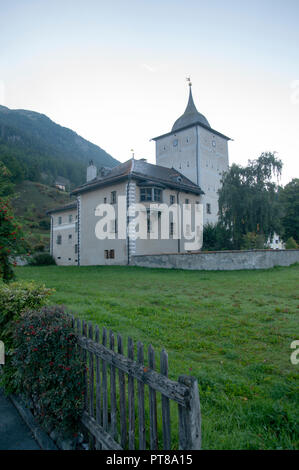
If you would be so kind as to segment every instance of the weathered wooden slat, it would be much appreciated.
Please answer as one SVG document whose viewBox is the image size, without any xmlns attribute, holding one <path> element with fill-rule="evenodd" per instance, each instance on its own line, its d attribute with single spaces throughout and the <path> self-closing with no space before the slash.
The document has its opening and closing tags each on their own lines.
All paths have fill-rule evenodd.
<svg viewBox="0 0 299 470">
<path fill-rule="evenodd" d="M 100 426 L 101 424 L 101 383 L 100 364 L 100 360 L 98 356 L 97 355 L 95 356 L 96 368 L 95 372 L 96 376 L 96 421 Z M 98 325 L 96 325 L 95 332 L 95 343 L 99 343 L 100 338 L 100 334 Z"/>
<path fill-rule="evenodd" d="M 102 364 L 102 392 L 103 390 L 102 399 L 102 406 L 103 408 L 102 425 L 105 431 L 109 430 L 108 429 L 108 398 L 107 377 L 107 362 L 103 357 Z M 102 341 L 102 346 L 106 348 L 105 349 L 106 351 L 107 339 L 107 332 L 106 328 L 103 328 Z M 98 347 L 101 345 L 95 345 Z"/>
<path fill-rule="evenodd" d="M 179 450 L 199 450 L 201 447 L 201 418 L 200 403 L 198 391 L 198 384 L 196 378 L 189 376 L 180 376 L 178 380 L 181 384 L 188 386 L 190 391 L 190 399 L 188 407 L 183 407 L 179 405 Z"/>
<path fill-rule="evenodd" d="M 88 372 L 89 384 L 89 415 L 94 418 L 94 353 L 90 352 L 89 353 L 89 362 L 88 360 L 89 368 Z M 93 340 L 93 326 L 91 322 L 89 322 L 88 325 L 88 335 L 89 339 Z M 95 449 L 95 441 L 94 437 L 91 437 L 90 441 L 90 445 L 91 449 Z"/>
<path fill-rule="evenodd" d="M 115 368 L 111 363 L 110 368 L 110 393 L 111 415 L 111 434 L 114 439 L 117 437 L 117 417 L 116 394 L 116 372 Z M 110 329 L 109 336 L 109 342 L 110 348 L 113 352 L 114 350 L 114 345 L 115 345 L 113 332 Z"/>
<path fill-rule="evenodd" d="M 81 347 L 96 354 L 106 363 L 112 364 L 117 368 L 147 385 L 183 406 L 188 406 L 189 402 L 189 395 L 190 391 L 189 388 L 182 383 L 175 382 L 164 376 L 149 368 L 145 368 L 141 365 L 134 361 L 108 349 L 104 346 L 93 342 L 87 338 L 81 336 L 78 340 Z"/>
<path fill-rule="evenodd" d="M 86 411 L 88 408 L 88 385 L 87 366 L 87 353 L 86 351 L 84 352 L 83 350 L 83 354 L 84 374 L 84 407 Z M 85 339 L 87 339 L 87 325 L 85 320 L 83 320 L 82 323 L 82 334 Z"/>
<path fill-rule="evenodd" d="M 93 352 L 89 352 L 89 413 L 93 418 L 94 414 L 94 356 Z M 88 335 L 89 339 L 93 340 L 93 326 L 91 322 L 89 322 L 88 327 Z"/>
<path fill-rule="evenodd" d="M 145 419 L 145 415 L 144 392 L 144 385 L 142 381 L 137 381 L 138 405 L 138 416 L 139 438 L 139 450 L 146 450 L 146 436 Z M 137 362 L 143 366 L 144 360 L 143 345 L 141 342 L 137 342 Z"/>
<path fill-rule="evenodd" d="M 135 404 L 134 381 L 134 377 L 130 375 L 128 377 L 128 405 L 129 425 L 128 429 L 129 433 L 129 450 L 135 450 Z M 128 337 L 128 358 L 134 361 L 134 344 L 132 338 Z"/>
<path fill-rule="evenodd" d="M 158 450 L 157 424 L 157 409 L 156 396 L 156 392 L 150 385 L 149 389 L 150 409 L 150 450 Z M 149 367 L 154 370 L 155 368 L 155 355 L 153 347 L 150 345 L 148 349 L 148 357 Z"/>
<path fill-rule="evenodd" d="M 120 419 L 121 444 L 124 449 L 127 441 L 127 428 L 126 409 L 126 405 L 125 382 L 125 376 L 124 372 L 120 369 L 118 369 L 119 385 L 119 397 Z M 123 343 L 122 338 L 119 334 L 117 337 L 117 349 L 119 355 L 123 355 Z"/>
<path fill-rule="evenodd" d="M 170 411 L 170 407 L 169 398 L 163 395 L 162 396 L 162 414 L 163 436 L 163 450 L 171 450 L 171 434 Z M 160 355 L 160 372 L 168 378 L 168 357 L 167 353 L 163 348 Z"/>
<path fill-rule="evenodd" d="M 81 335 L 81 321 L 78 317 L 76 320 L 76 334 Z"/>
<path fill-rule="evenodd" d="M 105 449 L 110 450 L 123 450 L 121 446 L 113 439 L 111 435 L 107 433 L 103 427 L 98 424 L 94 418 L 90 416 L 87 412 L 83 412 L 81 420 L 82 423 L 88 430 L 94 436 L 98 442 L 100 442 Z"/>
<path fill-rule="evenodd" d="M 101 383 L 100 364 L 100 360 L 98 356 L 95 356 L 95 362 L 96 390 L 96 423 L 101 426 Z M 95 343 L 99 343 L 100 338 L 100 334 L 98 325 L 96 325 L 95 330 Z M 101 450 L 101 443 L 97 440 L 96 447 L 97 450 Z"/>
</svg>

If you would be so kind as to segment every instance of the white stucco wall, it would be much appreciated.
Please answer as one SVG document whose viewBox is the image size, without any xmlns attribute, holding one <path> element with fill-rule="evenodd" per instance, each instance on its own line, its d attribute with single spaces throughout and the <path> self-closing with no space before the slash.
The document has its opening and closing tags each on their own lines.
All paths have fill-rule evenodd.
<svg viewBox="0 0 299 470">
<path fill-rule="evenodd" d="M 204 206 L 204 224 L 209 223 L 216 223 L 218 219 L 218 191 L 221 186 L 220 180 L 221 182 L 222 173 L 228 169 L 228 144 L 227 140 L 199 126 L 198 125 L 199 143 L 199 152 L 198 156 L 199 164 L 199 177 L 198 184 L 204 192 L 202 199 Z M 207 209 L 207 204 L 210 204 L 211 210 L 211 214 L 208 214 Z"/>
<path fill-rule="evenodd" d="M 204 224 L 208 223 L 216 223 L 218 219 L 218 196 L 217 192 L 221 185 L 220 182 L 222 173 L 228 169 L 228 143 L 226 139 L 200 126 L 193 126 L 193 127 L 179 131 L 158 139 L 156 142 L 156 164 L 170 168 L 173 167 L 200 186 L 205 193 L 202 197 L 202 202 L 204 205 Z M 207 213 L 207 204 L 210 204 L 211 214 Z"/>
<path fill-rule="evenodd" d="M 106 202 L 110 204 L 111 196 L 111 191 L 116 191 L 116 196 L 126 196 L 126 182 L 112 185 L 96 189 L 93 191 L 82 193 L 80 196 L 81 200 L 80 219 L 80 265 L 84 266 L 89 265 L 102 265 L 127 264 L 127 259 L 126 240 L 110 239 L 99 240 L 95 234 L 95 227 L 100 218 L 95 215 L 95 210 L 98 205 L 104 203 L 104 198 L 106 198 Z M 105 250 L 115 250 L 115 259 L 105 259 Z"/>
<path fill-rule="evenodd" d="M 58 265 L 77 265 L 77 255 L 75 252 L 75 246 L 77 243 L 76 223 L 77 219 L 77 213 L 76 209 L 71 209 L 73 210 L 60 211 L 51 215 L 52 222 L 51 239 L 52 255 Z M 57 244 L 57 238 L 60 234 L 61 238 L 61 244 Z M 59 219 L 61 216 L 61 224 L 59 224 Z M 70 215 L 72 218 L 71 222 L 69 219 Z"/>
<path fill-rule="evenodd" d="M 183 237 L 183 231 L 182 236 L 180 240 L 171 237 L 167 239 L 162 239 L 160 234 L 158 233 L 159 239 L 150 239 L 151 235 L 149 232 L 147 240 L 142 240 L 140 239 L 136 240 L 136 248 L 135 255 L 143 254 L 164 253 L 171 253 L 180 251 L 181 252 L 186 252 L 185 243 L 189 241 Z M 178 192 L 169 188 L 163 189 L 163 201 L 159 204 L 166 204 L 170 207 L 170 196 L 175 196 L 175 204 L 184 204 L 187 198 L 189 200 L 189 204 L 193 205 L 197 203 L 201 203 L 201 196 L 183 192 Z M 140 203 L 140 189 L 137 185 L 136 190 L 136 201 Z M 159 224 L 156 211 L 153 219 L 154 223 Z M 146 211 L 143 215 L 144 224 L 146 223 L 147 217 Z M 191 219 L 191 230 L 194 231 L 194 220 Z M 142 203 L 147 207 L 149 208 L 149 203 Z M 182 219 L 182 210 L 181 212 L 181 221 Z M 199 249 L 200 247 L 195 248 Z"/>
<path fill-rule="evenodd" d="M 114 240 L 106 239 L 100 240 L 96 237 L 95 230 L 96 225 L 101 217 L 95 215 L 95 210 L 98 205 L 104 202 L 104 198 L 106 198 L 106 202 L 110 204 L 110 196 L 112 191 L 116 191 L 116 197 L 121 196 L 126 196 L 128 180 L 121 183 L 97 189 L 80 195 L 80 223 L 79 227 L 80 237 L 80 265 L 95 265 L 128 264 L 128 239 L 118 239 L 118 233 L 116 233 Z M 130 240 L 129 245 L 130 255 L 140 254 L 163 253 L 175 252 L 178 251 L 178 240 L 173 238 L 167 239 L 151 239 L 150 234 L 146 234 L 149 238 L 145 239 Z M 130 203 L 140 203 L 140 188 L 133 179 L 130 183 Z M 190 204 L 200 203 L 200 196 L 183 192 L 179 192 L 179 203 L 183 204 L 187 198 Z M 163 189 L 163 203 L 170 205 L 170 195 L 175 196 L 175 202 L 177 199 L 177 192 L 170 189 Z M 111 250 L 112 248 L 115 252 L 115 259 L 105 259 L 105 250 Z M 180 242 L 180 251 L 186 251 L 185 242 L 189 241 L 183 238 Z M 141 219 L 146 225 L 147 215 L 146 211 L 141 214 Z M 115 207 L 117 218 L 119 220 L 118 208 L 116 203 Z M 194 221 L 192 221 L 191 230 L 194 230 Z M 148 207 L 150 203 L 141 203 Z M 197 240 L 201 237 L 197 235 Z M 201 248 L 198 245 L 196 249 Z"/>
<path fill-rule="evenodd" d="M 170 168 L 172 167 L 179 171 L 192 181 L 197 184 L 197 131 L 195 125 L 194 127 L 180 131 L 174 133 L 161 138 L 156 141 L 156 164 L 159 165 Z M 177 145 L 173 145 L 177 142 Z"/>
</svg>

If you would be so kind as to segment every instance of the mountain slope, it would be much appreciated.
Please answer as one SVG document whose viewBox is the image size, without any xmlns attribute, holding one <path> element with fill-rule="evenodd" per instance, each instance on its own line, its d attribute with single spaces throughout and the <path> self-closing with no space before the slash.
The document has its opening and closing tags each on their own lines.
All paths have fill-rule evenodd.
<svg viewBox="0 0 299 470">
<path fill-rule="evenodd" d="M 8 167 L 12 174 L 13 181 L 17 182 L 27 179 L 52 184 L 58 176 L 69 179 L 72 186 L 80 184 L 85 181 L 86 167 L 89 161 L 93 160 L 97 167 L 105 166 L 110 167 L 116 166 L 119 162 L 101 148 L 84 139 L 70 129 L 61 126 L 53 122 L 46 116 L 36 112 L 24 110 L 12 110 L 0 105 L 0 160 Z"/>
<path fill-rule="evenodd" d="M 48 251 L 50 242 L 50 218 L 47 214 L 48 210 L 67 204 L 76 198 L 70 199 L 70 194 L 37 182 L 27 181 L 23 181 L 14 187 L 13 203 L 14 213 L 20 223 L 21 223 L 25 238 L 30 247 L 30 251 L 43 250 Z"/>
</svg>

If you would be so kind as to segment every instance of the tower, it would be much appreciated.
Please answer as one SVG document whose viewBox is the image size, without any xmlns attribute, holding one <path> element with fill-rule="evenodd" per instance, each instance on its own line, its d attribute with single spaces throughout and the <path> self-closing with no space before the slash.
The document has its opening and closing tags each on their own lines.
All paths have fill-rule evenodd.
<svg viewBox="0 0 299 470">
<path fill-rule="evenodd" d="M 217 192 L 221 185 L 221 174 L 228 169 L 228 142 L 230 138 L 211 128 L 210 124 L 203 114 L 198 112 L 194 103 L 192 93 L 192 85 L 189 77 L 188 79 L 189 91 L 189 97 L 187 106 L 184 112 L 175 122 L 170 132 L 157 137 L 153 139 L 156 143 L 156 164 L 170 168 L 173 167 L 179 171 L 192 181 L 199 185 L 205 194 L 200 198 L 203 205 L 204 223 L 216 223 L 218 219 L 218 194 Z"/>
</svg>

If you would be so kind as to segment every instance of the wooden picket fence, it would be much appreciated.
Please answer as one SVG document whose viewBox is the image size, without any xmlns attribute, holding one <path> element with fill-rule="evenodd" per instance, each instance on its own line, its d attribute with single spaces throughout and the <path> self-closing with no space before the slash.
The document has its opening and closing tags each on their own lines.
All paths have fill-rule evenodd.
<svg viewBox="0 0 299 470">
<path fill-rule="evenodd" d="M 168 355 L 164 349 L 160 355 L 160 372 L 156 371 L 155 352 L 151 344 L 148 349 L 148 366 L 145 365 L 144 348 L 141 342 L 137 342 L 137 361 L 135 357 L 133 340 L 128 337 L 127 348 L 127 358 L 124 354 L 123 336 L 117 335 L 116 342 L 113 332 L 109 331 L 109 339 L 106 328 L 103 328 L 101 338 L 99 327 L 72 317 L 73 326 L 78 335 L 78 346 L 83 360 L 87 367 L 84 376 L 85 385 L 84 408 L 82 419 L 82 424 L 89 434 L 91 448 L 110 450 L 136 449 L 145 450 L 171 449 L 194 450 L 201 448 L 201 415 L 197 380 L 192 376 L 180 376 L 177 382 L 168 379 Z M 171 413 L 170 409 L 173 403 L 177 404 L 178 411 L 177 418 L 176 435 L 173 435 Z M 157 405 L 157 399 L 161 393 L 161 403 L 162 419 L 158 420 Z"/>
</svg>

